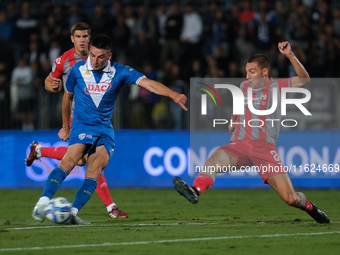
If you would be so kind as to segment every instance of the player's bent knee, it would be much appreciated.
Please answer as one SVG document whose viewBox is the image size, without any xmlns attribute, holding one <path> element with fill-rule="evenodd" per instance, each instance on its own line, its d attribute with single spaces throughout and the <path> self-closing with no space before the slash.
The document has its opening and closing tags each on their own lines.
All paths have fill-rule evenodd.
<svg viewBox="0 0 340 255">
<path fill-rule="evenodd" d="M 77 164 L 79 166 L 84 166 L 86 164 L 86 160 L 83 158 L 79 160 Z"/>
</svg>

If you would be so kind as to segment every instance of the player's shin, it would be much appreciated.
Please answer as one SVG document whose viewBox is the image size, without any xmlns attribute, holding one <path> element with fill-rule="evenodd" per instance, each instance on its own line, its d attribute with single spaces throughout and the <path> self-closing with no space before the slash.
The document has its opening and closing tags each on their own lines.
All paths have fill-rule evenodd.
<svg viewBox="0 0 340 255">
<path fill-rule="evenodd" d="M 66 146 L 62 146 L 58 147 L 42 147 L 40 151 L 40 156 L 43 157 L 54 158 L 52 159 L 62 160 L 65 154 L 66 154 L 67 148 Z"/>
<path fill-rule="evenodd" d="M 75 196 L 71 211 L 71 214 L 76 215 L 81 208 L 86 204 L 93 194 L 97 186 L 97 180 L 93 178 L 85 178 L 82 185 L 78 190 Z"/>
<path fill-rule="evenodd" d="M 63 169 L 59 167 L 57 167 L 51 172 L 47 179 L 44 190 L 41 197 L 48 197 L 49 199 L 53 197 L 53 196 L 58 190 L 61 184 L 66 177 L 66 171 Z"/>
<path fill-rule="evenodd" d="M 110 195 L 109 189 L 107 185 L 107 183 L 105 177 L 101 174 L 98 180 L 97 186 L 95 191 L 96 191 L 102 201 L 105 205 L 107 207 L 113 204 L 114 203 Z"/>
</svg>

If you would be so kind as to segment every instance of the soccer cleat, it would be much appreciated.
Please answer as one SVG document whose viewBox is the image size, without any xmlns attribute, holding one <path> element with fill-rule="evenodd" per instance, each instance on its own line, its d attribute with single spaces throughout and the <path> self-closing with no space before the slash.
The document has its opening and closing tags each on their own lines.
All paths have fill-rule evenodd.
<svg viewBox="0 0 340 255">
<path fill-rule="evenodd" d="M 197 189 L 191 186 L 190 186 L 183 180 L 179 177 L 175 177 L 173 180 L 173 183 L 175 188 L 178 193 L 186 198 L 190 203 L 195 204 L 198 202 L 198 197 L 199 195 Z"/>
<path fill-rule="evenodd" d="M 38 158 L 37 151 L 39 148 L 40 150 L 42 146 L 36 141 L 32 141 L 34 142 L 30 145 L 30 152 L 28 156 L 27 154 L 26 160 L 25 158 L 26 164 L 27 166 L 31 166 L 34 160 L 41 158 L 39 156 Z"/>
<path fill-rule="evenodd" d="M 330 221 L 328 217 L 325 212 L 324 212 L 312 203 L 311 203 L 313 207 L 313 208 L 311 212 L 307 212 L 316 222 L 321 223 L 329 223 Z"/>
<path fill-rule="evenodd" d="M 111 208 L 113 209 L 108 213 L 109 215 L 109 217 L 114 218 L 127 218 L 130 216 L 121 210 L 116 206 L 115 206 Z"/>
<path fill-rule="evenodd" d="M 33 219 L 37 220 L 38 221 L 43 222 L 45 218 L 46 212 L 45 207 L 46 209 L 47 204 L 36 204 L 36 205 L 33 210 L 32 215 Z"/>
<path fill-rule="evenodd" d="M 87 221 L 83 220 L 76 215 L 71 215 L 69 219 L 68 220 L 64 222 L 64 224 L 69 225 L 90 225 L 91 223 Z"/>
</svg>

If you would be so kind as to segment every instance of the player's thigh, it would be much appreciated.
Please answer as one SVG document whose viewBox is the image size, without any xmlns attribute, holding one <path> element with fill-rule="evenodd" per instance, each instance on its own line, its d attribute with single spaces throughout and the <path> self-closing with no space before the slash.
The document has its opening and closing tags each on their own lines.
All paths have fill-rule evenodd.
<svg viewBox="0 0 340 255">
<path fill-rule="evenodd" d="M 229 153 L 224 150 L 219 148 L 220 149 L 216 149 L 206 162 L 206 166 L 212 166 L 216 167 L 217 171 L 219 169 L 218 166 L 222 166 L 220 167 L 227 166 L 236 166 L 237 160 L 236 162 L 236 158 Z"/>
<path fill-rule="evenodd" d="M 85 144 L 80 144 L 79 143 L 75 144 L 69 145 L 66 153 L 64 157 L 61 161 L 59 165 L 59 167 L 63 168 L 67 173 L 69 173 L 82 157 L 85 150 L 86 146 Z"/>
<path fill-rule="evenodd" d="M 108 152 L 104 145 L 97 146 L 95 152 L 89 155 L 87 161 L 87 165 L 85 177 L 89 177 L 98 179 L 100 175 L 105 168 L 108 164 L 110 160 L 110 157 Z"/>
</svg>

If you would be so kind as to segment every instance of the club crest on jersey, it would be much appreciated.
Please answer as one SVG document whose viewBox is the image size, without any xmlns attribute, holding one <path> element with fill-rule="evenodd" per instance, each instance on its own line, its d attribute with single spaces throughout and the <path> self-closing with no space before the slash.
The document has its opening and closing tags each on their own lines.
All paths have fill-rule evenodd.
<svg viewBox="0 0 340 255">
<path fill-rule="evenodd" d="M 86 134 L 84 133 L 80 134 L 79 133 L 78 137 L 81 141 L 82 140 L 86 137 Z"/>
<path fill-rule="evenodd" d="M 93 95 L 94 94 L 101 94 L 106 92 L 110 90 L 112 87 L 111 83 L 105 82 L 100 82 L 102 83 L 94 84 L 87 84 L 85 88 L 84 87 L 84 92 L 87 94 Z"/>
</svg>

